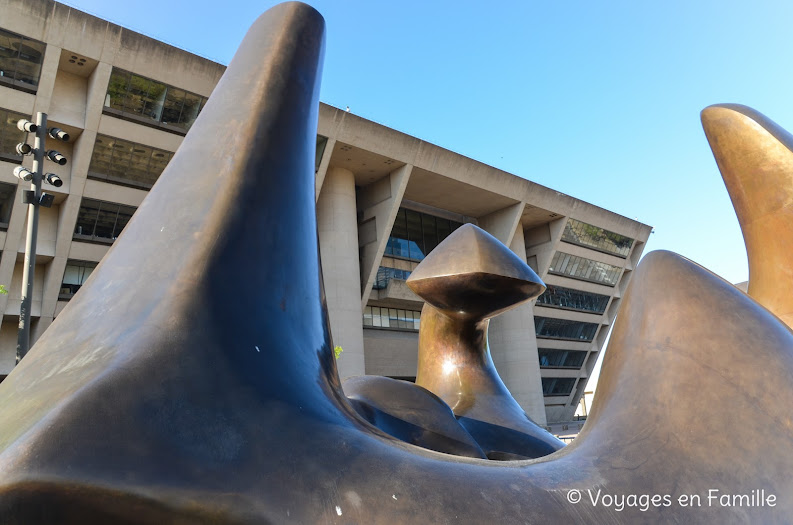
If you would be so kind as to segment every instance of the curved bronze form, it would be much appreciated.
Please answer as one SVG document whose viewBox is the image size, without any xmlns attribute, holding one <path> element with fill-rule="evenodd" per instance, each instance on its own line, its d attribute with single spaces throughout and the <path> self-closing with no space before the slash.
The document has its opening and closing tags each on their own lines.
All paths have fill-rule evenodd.
<svg viewBox="0 0 793 525">
<path fill-rule="evenodd" d="M 793 136 L 763 115 L 748 107 L 735 104 L 719 104 L 704 109 L 701 114 L 702 124 L 735 209 L 745 241 L 748 257 L 750 275 L 748 293 L 780 318 L 789 326 L 793 326 Z"/>
<path fill-rule="evenodd" d="M 380 376 L 361 376 L 349 378 L 343 382 L 343 389 L 352 406 L 365 420 L 386 433 L 408 443 L 432 450 L 454 455 L 484 459 L 488 458 L 475 440 L 458 422 L 452 410 L 438 397 L 424 388 L 408 382 Z"/>
<path fill-rule="evenodd" d="M 531 269 L 509 249 L 485 231 L 471 224 L 466 224 L 456 230 L 431 252 L 413 272 L 407 282 L 408 286 L 427 303 L 423 306 L 420 332 L 417 384 L 436 394 L 450 406 L 462 425 L 476 440 L 490 459 L 523 459 L 541 457 L 564 447 L 562 442 L 533 422 L 511 395 L 495 369 L 488 346 L 487 331 L 489 319 L 538 296 L 545 290 L 545 285 Z"/>
<path fill-rule="evenodd" d="M 5 524 L 176 523 L 484 523 L 787 522 L 793 514 L 793 427 L 790 422 L 793 333 L 768 311 L 724 281 L 683 258 L 664 252 L 649 254 L 636 269 L 604 363 L 598 401 L 583 432 L 572 445 L 536 461 L 498 462 L 452 456 L 405 444 L 374 429 L 351 409 L 339 387 L 322 299 L 314 217 L 313 159 L 323 23 L 316 11 L 300 3 L 278 6 L 256 23 L 177 155 L 91 279 L 0 387 L 0 517 Z M 754 505 L 726 505 L 708 500 L 714 489 L 718 495 L 753 494 Z M 679 504 L 683 495 L 699 495 L 700 506 Z M 643 507 L 639 495 L 669 496 Z M 174 205 L 176 192 L 191 208 Z"/>
</svg>

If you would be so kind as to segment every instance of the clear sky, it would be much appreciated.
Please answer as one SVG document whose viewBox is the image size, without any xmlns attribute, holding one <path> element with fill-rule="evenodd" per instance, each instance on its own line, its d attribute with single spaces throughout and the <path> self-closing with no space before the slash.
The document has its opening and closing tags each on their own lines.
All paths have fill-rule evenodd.
<svg viewBox="0 0 793 525">
<path fill-rule="evenodd" d="M 653 226 L 655 230 L 645 250 L 670 249 L 700 263 L 733 283 L 748 279 L 745 251 L 737 222 L 699 121 L 699 112 L 710 103 L 735 102 L 754 107 L 787 129 L 793 130 L 793 68 L 789 67 L 793 49 L 793 1 L 673 0 L 662 2 L 612 1 L 441 1 L 311 0 L 327 20 L 327 41 L 321 100 L 359 115 Z M 104 0 L 68 0 L 67 4 L 227 65 L 248 27 L 262 11 L 277 3 L 266 0 L 108 2 Z"/>
<path fill-rule="evenodd" d="M 312 0 L 327 22 L 327 40 L 321 100 L 359 115 L 655 227 L 644 253 L 658 249 L 675 250 L 734 283 L 748 280 L 746 255 L 739 227 L 699 121 L 699 112 L 710 104 L 728 102 L 750 105 L 793 132 L 793 29 L 793 1 L 784 0 L 746 2 L 733 0 L 602 1 L 545 1 Z M 157 1 L 67 0 L 69 5 L 222 63 L 229 63 L 248 27 L 262 11 L 278 2 L 241 0 Z"/>
</svg>

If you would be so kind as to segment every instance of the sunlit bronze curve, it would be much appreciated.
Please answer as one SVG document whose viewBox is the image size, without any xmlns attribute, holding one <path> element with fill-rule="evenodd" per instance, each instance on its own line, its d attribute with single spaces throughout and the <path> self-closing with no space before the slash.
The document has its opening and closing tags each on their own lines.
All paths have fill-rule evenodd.
<svg viewBox="0 0 793 525">
<path fill-rule="evenodd" d="M 537 297 L 545 290 L 545 285 L 529 266 L 490 234 L 472 224 L 465 224 L 456 230 L 433 250 L 415 269 L 407 281 L 408 286 L 426 302 L 422 310 L 416 383 L 436 394 L 448 404 L 463 425 L 491 459 L 535 458 L 549 454 L 564 446 L 562 442 L 532 421 L 506 388 L 493 363 L 488 344 L 487 332 L 490 318 Z"/>
<path fill-rule="evenodd" d="M 793 333 L 768 311 L 724 281 L 676 254 L 649 253 L 635 271 L 603 365 L 599 398 L 582 433 L 572 445 L 536 461 L 498 462 L 457 457 L 417 448 L 385 436 L 357 416 L 340 391 L 322 298 L 315 230 L 313 177 L 318 73 L 323 27 L 321 17 L 306 5 L 286 3 L 257 21 L 177 154 L 105 260 L 18 367 L 0 385 L 0 516 L 5 524 L 177 523 L 485 523 L 788 522 L 793 512 L 793 425 L 790 418 Z M 776 496 L 774 507 L 708 505 L 709 490 L 729 495 L 764 490 Z M 639 507 L 589 504 L 590 496 L 670 495 L 670 505 Z M 678 496 L 700 495 L 702 506 L 680 506 Z M 193 203 L 190 209 L 174 204 L 174 194 Z M 570 490 L 580 490 L 581 500 L 571 503 Z"/>
<path fill-rule="evenodd" d="M 793 327 L 793 136 L 763 115 L 748 107 L 736 104 L 718 104 L 704 109 L 701 114 L 702 124 L 736 212 L 745 241 L 749 265 L 749 295 L 769 309 L 788 325 Z"/>
</svg>

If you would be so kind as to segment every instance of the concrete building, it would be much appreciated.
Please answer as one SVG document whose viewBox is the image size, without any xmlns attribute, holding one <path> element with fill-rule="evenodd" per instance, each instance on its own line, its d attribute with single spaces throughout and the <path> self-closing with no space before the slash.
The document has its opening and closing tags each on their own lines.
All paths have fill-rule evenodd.
<svg viewBox="0 0 793 525">
<path fill-rule="evenodd" d="M 338 362 L 341 375 L 376 374 L 413 380 L 417 371 L 417 332 L 422 302 L 405 287 L 405 279 L 427 253 L 460 224 L 473 222 L 497 237 L 534 268 L 550 288 L 535 302 L 498 317 L 491 324 L 490 340 L 494 362 L 513 395 L 539 424 L 571 419 L 650 232 L 648 226 L 333 107 L 322 104 L 318 126 L 316 169 L 317 216 L 324 276 L 334 343 L 345 349 Z M 16 121 L 40 111 L 48 114 L 50 123 L 69 132 L 73 140 L 56 146 L 71 161 L 63 167 L 48 162 L 46 169 L 62 177 L 63 187 L 44 186 L 56 198 L 53 207 L 41 210 L 33 303 L 32 340 L 51 324 L 111 246 L 178 147 L 224 71 L 224 66 L 49 0 L 0 0 L 0 280 L 11 292 L 0 298 L 0 379 L 14 368 L 27 209 L 20 197 L 29 184 L 19 182 L 11 172 L 20 163 L 30 168 L 32 158 L 16 155 L 15 144 L 26 139 L 16 128 Z"/>
</svg>

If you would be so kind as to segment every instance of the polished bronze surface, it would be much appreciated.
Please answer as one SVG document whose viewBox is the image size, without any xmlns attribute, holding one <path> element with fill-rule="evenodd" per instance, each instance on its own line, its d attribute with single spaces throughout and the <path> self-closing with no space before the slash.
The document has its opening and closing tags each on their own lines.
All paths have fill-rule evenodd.
<svg viewBox="0 0 793 525">
<path fill-rule="evenodd" d="M 487 331 L 489 319 L 538 296 L 545 290 L 545 285 L 527 264 L 491 235 L 474 225 L 466 223 L 441 242 L 415 269 L 407 281 L 408 286 L 426 302 L 421 314 L 417 384 L 436 394 L 450 406 L 462 425 L 473 437 L 491 459 L 521 459 L 541 457 L 561 448 L 563 443 L 531 420 L 509 392 L 497 372 L 488 347 Z"/>
<path fill-rule="evenodd" d="M 789 326 L 793 326 L 793 136 L 763 115 L 748 107 L 735 104 L 723 104 L 707 107 L 701 114 L 702 124 L 735 209 L 745 241 L 749 264 L 749 295 L 774 313 Z"/>
<path fill-rule="evenodd" d="M 323 23 L 316 11 L 300 3 L 277 6 L 255 24 L 177 154 L 95 273 L 0 387 L 0 521 L 4 524 L 364 523 L 368 524 L 427 523 L 788 523 L 793 513 L 793 390 L 793 332 L 749 296 L 690 261 L 666 252 L 649 253 L 635 271 L 617 320 L 601 374 L 598 399 L 580 436 L 569 446 L 538 460 L 501 462 L 448 455 L 409 445 L 382 433 L 355 413 L 340 390 L 322 297 L 314 211 L 314 147 Z"/>
<path fill-rule="evenodd" d="M 423 388 L 412 383 L 381 376 L 361 376 L 349 378 L 343 382 L 343 389 L 352 406 L 367 421 L 388 434 L 408 443 L 439 452 L 461 456 L 487 459 L 485 454 L 473 438 L 458 422 L 449 406 L 434 394 Z"/>
</svg>

